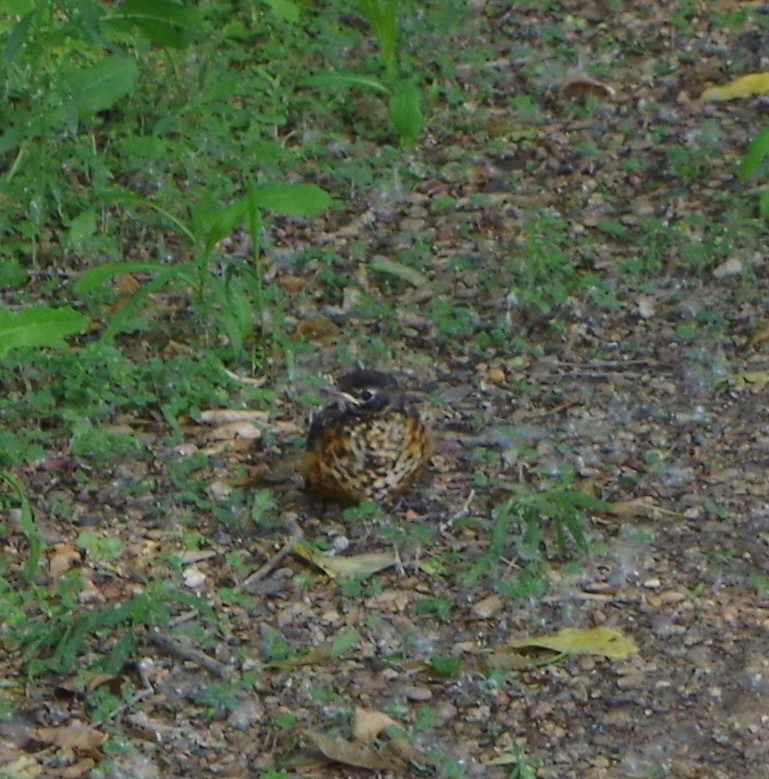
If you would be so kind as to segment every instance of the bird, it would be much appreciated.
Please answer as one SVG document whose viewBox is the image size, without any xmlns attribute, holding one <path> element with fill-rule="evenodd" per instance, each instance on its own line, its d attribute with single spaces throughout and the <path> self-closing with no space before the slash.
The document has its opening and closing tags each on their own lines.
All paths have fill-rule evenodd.
<svg viewBox="0 0 769 779">
<path fill-rule="evenodd" d="M 338 399 L 311 417 L 305 450 L 299 469 L 309 489 L 321 497 L 345 505 L 355 505 L 368 498 L 381 505 L 389 503 L 403 493 L 412 483 L 433 452 L 433 437 L 418 409 L 406 400 L 395 377 L 382 371 L 361 368 L 345 374 L 336 382 Z"/>
</svg>

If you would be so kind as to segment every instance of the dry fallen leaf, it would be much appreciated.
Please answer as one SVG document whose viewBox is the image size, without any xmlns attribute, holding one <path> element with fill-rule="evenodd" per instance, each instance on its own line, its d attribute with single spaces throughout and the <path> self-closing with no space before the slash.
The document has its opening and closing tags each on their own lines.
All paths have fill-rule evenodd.
<svg viewBox="0 0 769 779">
<path fill-rule="evenodd" d="M 320 554 L 311 549 L 307 544 L 297 540 L 292 546 L 292 552 L 302 559 L 314 565 L 322 570 L 331 578 L 341 577 L 348 578 L 364 578 L 387 568 L 394 566 L 398 560 L 393 553 L 370 553 L 347 557 L 332 557 Z"/>
<path fill-rule="evenodd" d="M 718 266 L 713 271 L 713 276 L 717 279 L 735 277 L 742 275 L 743 271 L 743 262 L 737 257 L 731 257 Z"/>
<path fill-rule="evenodd" d="M 277 280 L 281 287 L 288 292 L 293 293 L 301 291 L 307 283 L 308 279 L 305 277 L 288 274 L 278 278 Z"/>
<path fill-rule="evenodd" d="M 769 382 L 769 372 L 765 371 L 745 371 L 734 376 L 734 380 L 737 388 L 748 388 L 753 392 L 759 392 L 763 390 Z"/>
<path fill-rule="evenodd" d="M 769 340 L 769 321 L 764 321 L 755 329 L 748 340 L 748 346 L 755 346 L 764 341 Z"/>
<path fill-rule="evenodd" d="M 92 750 L 102 745 L 108 738 L 107 734 L 87 726 L 65 726 L 63 727 L 48 727 L 34 728 L 30 732 L 31 737 L 43 743 L 65 748 L 83 750 Z"/>
<path fill-rule="evenodd" d="M 33 757 L 21 756 L 11 762 L 3 763 L 1 776 L 5 779 L 6 776 L 10 779 L 37 779 L 37 777 L 43 776 L 43 766 L 36 760 Z"/>
<path fill-rule="evenodd" d="M 636 305 L 639 316 L 643 319 L 650 319 L 654 317 L 656 313 L 656 304 L 654 298 L 650 297 L 651 296 L 640 294 L 636 300 Z"/>
<path fill-rule="evenodd" d="M 245 420 L 244 421 L 232 422 L 217 426 L 208 434 L 208 438 L 212 440 L 227 441 L 239 439 L 256 440 L 262 437 L 261 430 L 249 421 Z"/>
<path fill-rule="evenodd" d="M 612 99 L 615 95 L 615 90 L 610 86 L 586 77 L 580 77 L 571 79 L 563 84 L 560 91 L 562 97 L 568 99 L 583 99 L 589 97 L 594 97 L 600 99 Z"/>
<path fill-rule="evenodd" d="M 200 421 L 207 424 L 216 425 L 248 421 L 253 422 L 258 421 L 264 423 L 269 421 L 269 412 L 259 410 L 218 408 L 220 409 L 208 409 L 201 412 L 200 417 Z"/>
<path fill-rule="evenodd" d="M 361 741 L 372 741 L 378 737 L 381 732 L 392 726 L 401 727 L 398 723 L 385 713 L 376 710 L 368 709 L 361 707 L 356 707 L 353 728 L 353 734 L 355 738 Z"/>
<path fill-rule="evenodd" d="M 415 287 L 429 286 L 429 278 L 419 271 L 389 258 L 379 255 L 377 255 L 370 260 L 370 266 L 372 270 L 390 274 L 410 283 Z"/>
<path fill-rule="evenodd" d="M 634 641 L 626 637 L 618 630 L 606 627 L 597 627 L 586 629 L 564 628 L 551 636 L 530 637 L 510 642 L 506 646 L 513 648 L 535 647 L 549 649 L 558 653 L 598 655 L 613 659 L 623 659 L 638 652 L 637 646 Z"/>
<path fill-rule="evenodd" d="M 402 767 L 402 761 L 393 754 L 378 750 L 369 744 L 362 742 L 333 739 L 323 735 L 307 731 L 303 734 L 328 758 L 337 762 L 374 771 L 397 770 Z"/>
<path fill-rule="evenodd" d="M 130 296 L 138 292 L 141 287 L 140 283 L 132 274 L 120 274 L 115 277 L 112 287 L 114 293 L 120 296 Z"/>
<path fill-rule="evenodd" d="M 666 509 L 654 502 L 652 498 L 644 497 L 626 501 L 621 501 L 609 503 L 607 510 L 611 515 L 622 517 L 641 517 L 650 518 L 660 514 L 667 516 L 682 516 L 681 512 L 678 512 Z"/>
<path fill-rule="evenodd" d="M 58 578 L 81 562 L 81 552 L 71 544 L 63 543 L 56 543 L 50 548 L 49 557 L 49 569 L 50 573 L 54 578 Z"/>
<path fill-rule="evenodd" d="M 313 317 L 300 321 L 297 325 L 295 331 L 295 337 L 303 340 L 323 343 L 336 340 L 340 335 L 340 328 L 330 319 L 319 317 Z"/>
<path fill-rule="evenodd" d="M 566 628 L 551 636 L 543 636 L 529 637 L 509 642 L 502 648 L 484 653 L 484 659 L 487 666 L 511 670 L 517 670 L 547 665 L 563 655 L 582 654 L 603 656 L 612 659 L 624 659 L 638 651 L 636 644 L 617 630 L 605 627 L 581 629 Z"/>
</svg>

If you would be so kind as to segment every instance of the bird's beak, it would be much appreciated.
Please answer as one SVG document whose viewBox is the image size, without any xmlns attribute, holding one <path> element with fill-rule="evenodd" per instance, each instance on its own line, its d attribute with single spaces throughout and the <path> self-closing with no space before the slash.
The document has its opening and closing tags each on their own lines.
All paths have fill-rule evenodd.
<svg viewBox="0 0 769 779">
<path fill-rule="evenodd" d="M 321 388 L 322 393 L 330 396 L 338 402 L 342 403 L 348 406 L 355 407 L 360 405 L 360 401 L 352 395 L 344 392 L 334 386 L 329 386 Z"/>
</svg>

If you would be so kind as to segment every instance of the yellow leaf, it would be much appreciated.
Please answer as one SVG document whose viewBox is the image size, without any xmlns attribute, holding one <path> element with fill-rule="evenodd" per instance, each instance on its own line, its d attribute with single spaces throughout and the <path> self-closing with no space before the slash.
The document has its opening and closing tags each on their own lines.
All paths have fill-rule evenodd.
<svg viewBox="0 0 769 779">
<path fill-rule="evenodd" d="M 734 379 L 737 387 L 749 387 L 754 392 L 762 391 L 769 381 L 769 372 L 763 371 L 746 371 L 736 375 Z"/>
<path fill-rule="evenodd" d="M 702 92 L 701 99 L 711 101 L 720 101 L 760 94 L 764 94 L 769 92 L 769 72 L 763 72 L 750 74 L 737 79 L 724 86 L 708 88 Z"/>
<path fill-rule="evenodd" d="M 580 654 L 599 655 L 614 659 L 620 659 L 628 657 L 638 651 L 636 644 L 617 630 L 606 627 L 588 629 L 565 628 L 552 636 L 532 637 L 508 643 L 511 648 L 540 647 L 567 654 Z"/>
<path fill-rule="evenodd" d="M 763 320 L 749 338 L 747 345 L 753 347 L 764 341 L 769 340 L 769 322 Z"/>
<path fill-rule="evenodd" d="M 429 283 L 429 279 L 419 271 L 404 264 L 386 257 L 379 255 L 372 258 L 370 262 L 370 266 L 377 271 L 391 274 L 408 282 L 415 287 L 426 287 Z"/>
</svg>

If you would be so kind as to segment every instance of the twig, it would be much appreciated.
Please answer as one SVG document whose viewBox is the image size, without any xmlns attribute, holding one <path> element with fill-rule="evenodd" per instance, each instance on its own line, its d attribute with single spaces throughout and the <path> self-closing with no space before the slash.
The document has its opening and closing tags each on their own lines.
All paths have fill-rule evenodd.
<svg viewBox="0 0 769 779">
<path fill-rule="evenodd" d="M 113 710 L 108 714 L 108 719 L 113 720 L 119 717 L 126 711 L 132 708 L 143 700 L 155 694 L 154 688 L 148 687 L 147 689 L 141 690 L 131 697 L 129 701 Z"/>
<path fill-rule="evenodd" d="M 169 636 L 163 634 L 156 629 L 149 632 L 149 641 L 176 657 L 194 662 L 220 678 L 225 678 L 232 674 L 232 668 L 218 661 L 204 653 L 191 647 L 187 647 Z"/>
<path fill-rule="evenodd" d="M 241 587 L 245 588 L 254 583 L 266 577 L 276 565 L 291 553 L 294 540 L 292 539 L 289 543 L 285 544 L 278 552 L 258 569 L 252 573 L 241 583 Z"/>
<path fill-rule="evenodd" d="M 452 516 L 449 521 L 450 525 L 456 520 L 468 514 L 471 505 L 475 497 L 475 489 L 471 488 L 470 492 L 465 500 L 458 510 Z"/>
</svg>

